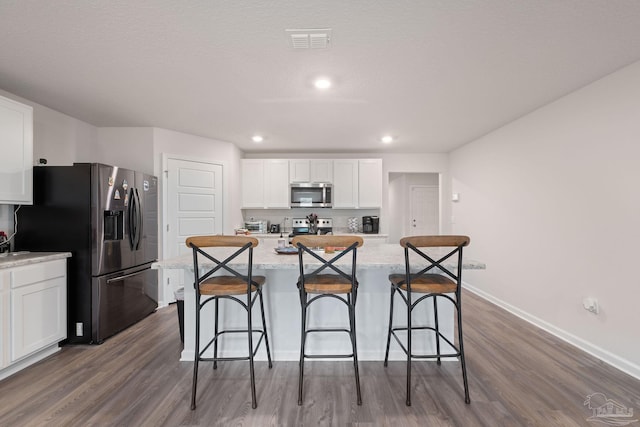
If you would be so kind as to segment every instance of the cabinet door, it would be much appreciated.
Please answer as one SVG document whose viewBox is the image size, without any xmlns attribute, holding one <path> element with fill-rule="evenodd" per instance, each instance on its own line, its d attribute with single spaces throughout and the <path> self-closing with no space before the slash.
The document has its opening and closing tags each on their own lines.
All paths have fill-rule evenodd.
<svg viewBox="0 0 640 427">
<path fill-rule="evenodd" d="M 11 271 L 12 288 L 11 293 L 11 358 L 12 362 L 66 338 L 66 259 L 17 268 Z"/>
<path fill-rule="evenodd" d="M 359 194 L 358 205 L 359 208 L 379 208 L 382 204 L 382 159 L 365 159 L 358 161 L 358 196 Z"/>
<path fill-rule="evenodd" d="M 9 363 L 9 348 L 10 336 L 9 325 L 10 319 L 9 315 L 10 311 L 10 301 L 8 273 L 4 270 L 0 270 L 0 369 L 6 367 Z"/>
<path fill-rule="evenodd" d="M 241 164 L 242 208 L 263 208 L 265 204 L 264 201 L 264 161 L 261 159 L 242 159 Z"/>
<path fill-rule="evenodd" d="M 333 208 L 357 208 L 358 194 L 358 160 L 343 159 L 345 160 L 334 160 L 333 165 Z"/>
<path fill-rule="evenodd" d="M 265 208 L 289 208 L 289 160 L 270 159 L 264 161 L 264 169 L 265 173 L 264 180 Z"/>
<path fill-rule="evenodd" d="M 32 204 L 33 133 L 33 111 L 31 107 L 0 96 L 0 204 Z"/>
<path fill-rule="evenodd" d="M 310 170 L 310 182 L 319 183 L 333 183 L 333 160 L 310 160 L 309 164 Z"/>
<path fill-rule="evenodd" d="M 302 183 L 311 182 L 310 165 L 310 161 L 305 159 L 293 159 L 289 161 L 289 171 L 290 183 Z"/>
</svg>

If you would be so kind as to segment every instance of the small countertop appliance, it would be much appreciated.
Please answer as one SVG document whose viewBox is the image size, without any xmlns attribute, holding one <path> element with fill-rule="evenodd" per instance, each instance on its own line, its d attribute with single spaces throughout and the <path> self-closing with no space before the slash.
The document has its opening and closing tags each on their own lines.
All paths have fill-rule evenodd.
<svg viewBox="0 0 640 427">
<path fill-rule="evenodd" d="M 266 234 L 269 232 L 268 225 L 268 221 L 264 220 L 252 220 L 250 221 L 245 221 L 245 229 L 246 229 L 252 233 L 262 234 Z"/>
<path fill-rule="evenodd" d="M 379 217 L 375 216 L 362 216 L 362 225 L 363 233 L 368 234 L 379 234 Z"/>
</svg>

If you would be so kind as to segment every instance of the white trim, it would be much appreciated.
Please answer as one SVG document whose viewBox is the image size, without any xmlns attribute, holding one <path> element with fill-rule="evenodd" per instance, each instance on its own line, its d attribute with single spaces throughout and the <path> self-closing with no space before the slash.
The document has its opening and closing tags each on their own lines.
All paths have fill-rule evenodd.
<svg viewBox="0 0 640 427">
<path fill-rule="evenodd" d="M 502 308 L 533 325 L 548 332 L 558 338 L 566 342 L 616 368 L 640 380 L 640 366 L 628 360 L 618 356 L 581 338 L 574 335 L 520 309 L 490 294 L 467 283 L 463 283 L 463 288 L 492 303 Z"/>
<path fill-rule="evenodd" d="M 21 370 L 42 360 L 62 350 L 57 342 L 56 343 L 42 349 L 16 362 L 15 362 L 0 370 L 0 381 L 16 373 Z"/>
</svg>

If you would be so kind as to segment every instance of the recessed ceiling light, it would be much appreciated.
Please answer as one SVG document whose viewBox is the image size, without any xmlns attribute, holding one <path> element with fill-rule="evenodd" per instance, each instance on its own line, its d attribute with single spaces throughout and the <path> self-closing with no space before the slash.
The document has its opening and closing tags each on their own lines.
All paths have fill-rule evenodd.
<svg viewBox="0 0 640 427">
<path fill-rule="evenodd" d="M 265 139 L 260 135 L 255 135 L 252 137 L 252 141 L 258 143 L 262 142 Z"/>
<path fill-rule="evenodd" d="M 386 135 L 382 137 L 381 140 L 383 143 L 388 144 L 394 141 L 393 137 L 389 135 Z"/>
<path fill-rule="evenodd" d="M 331 87 L 331 81 L 325 78 L 320 78 L 316 80 L 315 79 L 314 86 L 318 89 L 325 90 Z"/>
</svg>

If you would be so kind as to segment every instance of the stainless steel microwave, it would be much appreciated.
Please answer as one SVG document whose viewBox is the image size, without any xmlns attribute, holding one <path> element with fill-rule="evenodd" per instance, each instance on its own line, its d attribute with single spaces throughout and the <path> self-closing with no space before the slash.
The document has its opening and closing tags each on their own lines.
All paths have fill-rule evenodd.
<svg viewBox="0 0 640 427">
<path fill-rule="evenodd" d="M 294 208 L 299 207 L 307 207 L 328 208 L 332 208 L 332 184 L 324 183 L 297 183 L 290 185 L 290 207 Z"/>
</svg>

